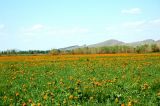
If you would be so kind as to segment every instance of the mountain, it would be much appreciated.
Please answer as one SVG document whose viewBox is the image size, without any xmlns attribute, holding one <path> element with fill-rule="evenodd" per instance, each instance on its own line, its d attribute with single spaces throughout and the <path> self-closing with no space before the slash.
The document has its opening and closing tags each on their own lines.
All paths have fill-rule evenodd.
<svg viewBox="0 0 160 106">
<path fill-rule="evenodd" d="M 72 46 L 71 46 L 63 48 L 59 48 L 59 50 L 72 50 L 78 48 L 80 48 L 80 46 L 76 45 Z"/>
<path fill-rule="evenodd" d="M 146 40 L 134 42 L 130 43 L 126 43 L 126 45 L 133 46 L 138 46 L 146 44 L 151 45 L 151 44 L 155 44 L 157 42 L 152 39 L 146 39 Z"/>
<path fill-rule="evenodd" d="M 157 40 L 156 43 L 160 43 L 160 40 Z"/>
<path fill-rule="evenodd" d="M 160 40 L 154 41 L 156 40 L 150 39 L 148 39 L 141 41 L 134 42 L 128 43 L 123 42 L 118 40 L 112 39 L 108 40 L 106 40 L 106 41 L 94 44 L 90 45 L 86 45 L 80 46 L 76 45 L 63 48 L 60 48 L 60 50 L 72 50 L 77 48 L 90 47 L 96 47 L 111 46 L 122 45 L 133 46 L 136 47 L 134 46 L 138 46 L 146 44 L 151 45 L 152 44 L 156 44 L 160 45 Z"/>
<path fill-rule="evenodd" d="M 160 46 L 160 40 L 158 40 L 157 39 L 156 44 Z"/>
<path fill-rule="evenodd" d="M 126 44 L 124 42 L 112 39 L 111 40 L 107 40 L 103 42 L 98 43 L 96 44 L 88 45 L 88 47 L 96 47 L 109 46 L 121 45 Z"/>
</svg>

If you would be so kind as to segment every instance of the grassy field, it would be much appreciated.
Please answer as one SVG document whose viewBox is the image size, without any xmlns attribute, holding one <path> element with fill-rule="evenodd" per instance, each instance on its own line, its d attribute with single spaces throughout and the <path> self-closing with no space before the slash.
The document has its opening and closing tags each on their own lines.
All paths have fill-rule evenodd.
<svg viewBox="0 0 160 106">
<path fill-rule="evenodd" d="M 160 106 L 160 54 L 104 54 L 98 55 L 65 55 L 53 56 L 49 55 L 33 56 L 0 56 L 0 105 L 9 106 L 69 106 L 82 106 L 135 106 Z"/>
</svg>

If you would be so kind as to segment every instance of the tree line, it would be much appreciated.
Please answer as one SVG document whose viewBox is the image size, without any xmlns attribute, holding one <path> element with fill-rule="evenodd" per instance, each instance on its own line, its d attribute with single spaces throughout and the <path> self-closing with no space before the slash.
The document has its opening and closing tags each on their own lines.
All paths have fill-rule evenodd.
<svg viewBox="0 0 160 106">
<path fill-rule="evenodd" d="M 135 47 L 133 46 L 120 45 L 114 46 L 95 47 L 88 47 L 78 48 L 70 50 L 53 49 L 51 50 L 34 50 L 22 51 L 10 50 L 2 51 L 1 50 L 0 55 L 19 55 L 19 54 L 23 55 L 27 55 L 42 54 L 58 55 L 69 54 L 107 54 L 124 53 L 145 53 L 160 52 L 160 45 L 154 44 L 150 45 L 146 44 L 138 46 Z"/>
<path fill-rule="evenodd" d="M 51 51 L 49 50 L 30 50 L 22 51 L 18 51 L 13 49 L 11 50 L 0 51 L 0 55 L 21 55 L 19 54 L 24 55 L 28 55 L 41 54 L 47 54 Z"/>
<path fill-rule="evenodd" d="M 160 52 L 160 45 L 154 44 L 150 45 L 144 44 L 145 45 L 135 46 L 137 47 L 132 46 L 128 46 L 124 45 L 118 46 L 119 45 L 115 46 L 111 46 L 97 47 L 87 47 L 79 48 L 71 50 L 62 50 L 54 49 L 49 52 L 49 53 L 54 55 L 63 54 L 108 54 L 123 53 L 145 53 Z"/>
</svg>

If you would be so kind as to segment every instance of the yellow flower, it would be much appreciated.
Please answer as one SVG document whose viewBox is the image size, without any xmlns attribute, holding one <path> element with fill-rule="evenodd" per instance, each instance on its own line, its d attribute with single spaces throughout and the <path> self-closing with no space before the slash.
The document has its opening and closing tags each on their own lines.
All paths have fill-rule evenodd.
<svg viewBox="0 0 160 106">
<path fill-rule="evenodd" d="M 66 98 L 63 102 L 63 104 L 66 104 L 67 100 L 66 102 Z"/>
<path fill-rule="evenodd" d="M 74 97 L 73 95 L 70 95 L 69 98 L 70 99 L 72 100 Z"/>
<path fill-rule="evenodd" d="M 117 104 L 119 102 L 118 98 L 116 98 L 115 101 Z"/>
<path fill-rule="evenodd" d="M 41 106 L 41 103 L 38 103 L 37 106 Z"/>
<path fill-rule="evenodd" d="M 90 100 L 93 100 L 93 97 L 90 97 Z"/>
<path fill-rule="evenodd" d="M 4 96 L 3 99 L 6 100 L 7 98 L 7 96 Z"/>
<path fill-rule="evenodd" d="M 27 86 L 24 84 L 21 86 L 24 88 Z"/>
<path fill-rule="evenodd" d="M 32 103 L 32 100 L 30 99 L 27 101 L 30 103 Z"/>
<path fill-rule="evenodd" d="M 51 85 L 53 83 L 49 82 L 48 81 L 48 85 Z"/>
<path fill-rule="evenodd" d="M 77 97 L 76 95 L 74 98 L 75 100 L 79 98 Z"/>
<path fill-rule="evenodd" d="M 43 99 L 46 100 L 47 100 L 47 96 L 48 98 L 47 94 L 45 95 L 44 95 Z"/>
<path fill-rule="evenodd" d="M 32 103 L 31 106 L 36 106 L 36 104 Z"/>
<path fill-rule="evenodd" d="M 80 85 L 81 81 L 79 79 L 77 82 L 77 85 Z"/>
<path fill-rule="evenodd" d="M 53 99 L 54 95 L 54 94 L 51 92 L 50 94 Z"/>
<path fill-rule="evenodd" d="M 143 86 L 144 89 L 148 89 L 149 87 L 149 86 L 146 82 Z"/>
<path fill-rule="evenodd" d="M 69 80 L 73 80 L 73 77 L 71 76 L 70 75 Z"/>
<path fill-rule="evenodd" d="M 132 102 L 128 102 L 128 106 L 132 106 Z"/>
</svg>

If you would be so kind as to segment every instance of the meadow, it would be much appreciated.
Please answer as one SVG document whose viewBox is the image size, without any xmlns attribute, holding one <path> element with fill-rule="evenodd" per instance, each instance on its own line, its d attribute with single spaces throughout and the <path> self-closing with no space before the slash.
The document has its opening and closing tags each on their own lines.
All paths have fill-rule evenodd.
<svg viewBox="0 0 160 106">
<path fill-rule="evenodd" d="M 80 55 L 52 55 L 18 56 L 0 56 L 0 105 L 5 106 L 160 106 L 160 54 L 156 53 L 152 54 L 102 54 Z"/>
</svg>

